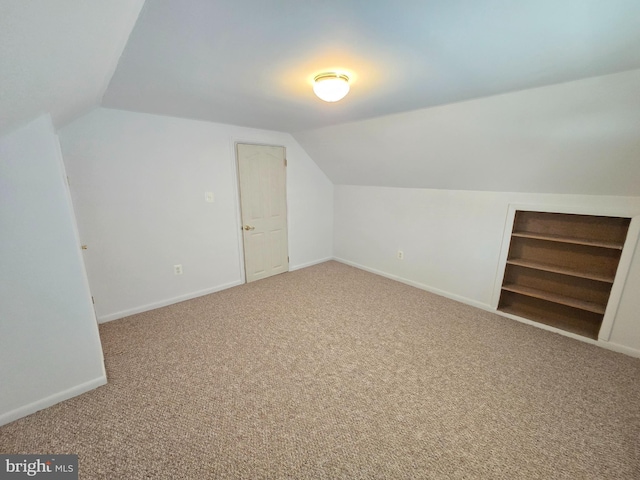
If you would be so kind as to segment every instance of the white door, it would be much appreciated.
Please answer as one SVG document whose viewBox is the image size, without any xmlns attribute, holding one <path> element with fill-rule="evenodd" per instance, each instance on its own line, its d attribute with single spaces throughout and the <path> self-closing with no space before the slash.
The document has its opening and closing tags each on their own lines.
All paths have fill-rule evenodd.
<svg viewBox="0 0 640 480">
<path fill-rule="evenodd" d="M 246 281 L 250 282 L 288 271 L 288 255 L 287 232 L 285 151 L 284 147 L 238 144 L 237 152 L 241 205 Z"/>
</svg>

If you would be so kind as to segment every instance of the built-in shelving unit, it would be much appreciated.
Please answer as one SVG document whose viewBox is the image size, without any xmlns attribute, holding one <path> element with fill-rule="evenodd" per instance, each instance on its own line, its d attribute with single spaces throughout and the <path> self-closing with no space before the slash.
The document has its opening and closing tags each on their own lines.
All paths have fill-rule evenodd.
<svg viewBox="0 0 640 480">
<path fill-rule="evenodd" d="M 516 211 L 498 310 L 591 338 L 596 340 L 602 322 L 630 223 L 631 218 L 525 211 Z"/>
</svg>

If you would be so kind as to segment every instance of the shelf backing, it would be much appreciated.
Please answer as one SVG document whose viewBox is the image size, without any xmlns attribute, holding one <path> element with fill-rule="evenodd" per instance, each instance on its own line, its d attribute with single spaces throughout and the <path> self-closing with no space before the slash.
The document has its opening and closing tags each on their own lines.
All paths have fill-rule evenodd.
<svg viewBox="0 0 640 480">
<path fill-rule="evenodd" d="M 619 244 L 621 247 L 624 243 L 631 219 L 623 217 L 613 217 L 590 215 L 567 214 L 529 211 L 518 211 L 515 218 L 513 232 L 525 232 L 563 236 L 579 239 L 588 239 Z"/>
</svg>

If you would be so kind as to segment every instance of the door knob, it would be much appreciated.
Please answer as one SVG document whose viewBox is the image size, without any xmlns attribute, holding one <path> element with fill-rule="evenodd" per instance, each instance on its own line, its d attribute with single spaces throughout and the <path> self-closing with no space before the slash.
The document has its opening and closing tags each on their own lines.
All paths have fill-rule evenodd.
<svg viewBox="0 0 640 480">
<path fill-rule="evenodd" d="M 243 227 L 245 231 L 254 230 L 255 228 L 254 226 L 244 225 L 244 227 Z"/>
</svg>

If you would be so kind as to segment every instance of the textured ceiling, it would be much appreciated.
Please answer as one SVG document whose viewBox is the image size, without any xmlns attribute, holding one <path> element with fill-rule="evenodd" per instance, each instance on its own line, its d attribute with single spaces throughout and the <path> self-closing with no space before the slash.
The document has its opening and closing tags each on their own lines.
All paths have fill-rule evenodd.
<svg viewBox="0 0 640 480">
<path fill-rule="evenodd" d="M 112 75 L 142 6 L 144 0 L 0 0 L 0 134 L 32 119 L 42 113 L 50 113 L 56 125 L 60 126 L 100 104 L 103 94 Z"/>
<path fill-rule="evenodd" d="M 147 0 L 104 98 L 103 106 L 292 132 L 606 74 L 640 68 L 640 2 L 636 0 L 424 0 L 386 1 L 324 0 L 318 3 L 295 0 Z M 310 87 L 313 74 L 338 67 L 353 75 L 352 92 L 338 104 L 327 104 L 315 98 Z"/>
</svg>

